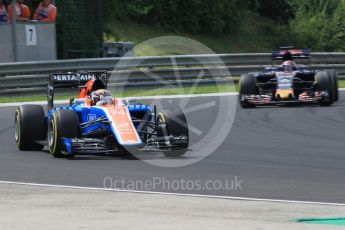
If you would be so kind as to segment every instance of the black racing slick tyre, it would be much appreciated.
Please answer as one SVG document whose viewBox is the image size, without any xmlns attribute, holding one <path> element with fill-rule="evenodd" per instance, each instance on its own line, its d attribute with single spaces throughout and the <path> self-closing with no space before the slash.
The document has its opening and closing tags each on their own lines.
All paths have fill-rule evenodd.
<svg viewBox="0 0 345 230">
<path fill-rule="evenodd" d="M 328 72 L 328 73 L 331 77 L 332 78 L 332 82 L 334 90 L 334 102 L 337 102 L 339 99 L 339 93 L 338 76 L 336 71 L 334 70 L 329 70 L 325 71 Z"/>
<path fill-rule="evenodd" d="M 187 120 L 185 115 L 181 109 L 177 108 L 178 109 L 170 110 L 165 113 L 160 112 L 158 115 L 158 124 L 159 122 L 161 128 L 158 132 L 158 136 L 164 137 L 168 137 L 171 136 L 180 138 L 181 137 L 185 138 L 185 142 L 168 151 L 163 152 L 166 157 L 178 157 L 183 155 L 188 151 L 189 143 L 189 132 Z"/>
<path fill-rule="evenodd" d="M 239 98 L 240 104 L 242 107 L 243 108 L 253 108 L 256 106 L 243 101 L 242 99 L 243 95 L 255 95 L 259 94 L 256 80 L 255 76 L 252 74 L 245 74 L 243 75 L 242 75 L 239 81 Z"/>
<path fill-rule="evenodd" d="M 63 154 L 64 149 L 63 142 L 63 138 L 77 138 L 79 135 L 79 123 L 77 115 L 74 111 L 68 110 L 58 110 L 53 113 L 51 118 L 48 124 L 48 143 L 50 152 L 54 158 L 73 157 L 74 155 L 68 155 Z"/>
<path fill-rule="evenodd" d="M 24 151 L 37 150 L 41 150 L 45 147 L 42 145 L 37 143 L 37 141 L 44 140 L 46 133 L 46 120 L 43 108 L 37 105 L 24 105 L 17 107 L 15 114 L 14 134 L 16 143 L 19 150 Z"/>
<path fill-rule="evenodd" d="M 327 92 L 329 96 L 328 99 L 323 100 L 319 102 L 321 106 L 328 106 L 332 105 L 335 101 L 336 97 L 336 93 L 334 89 L 334 86 L 332 77 L 330 73 L 326 71 L 321 71 L 316 74 L 316 80 L 319 92 L 320 91 L 325 91 Z"/>
</svg>

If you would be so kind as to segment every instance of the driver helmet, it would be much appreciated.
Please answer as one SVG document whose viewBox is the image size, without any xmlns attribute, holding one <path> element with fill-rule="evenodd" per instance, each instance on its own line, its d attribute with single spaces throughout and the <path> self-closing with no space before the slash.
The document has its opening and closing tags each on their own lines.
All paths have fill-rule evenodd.
<svg viewBox="0 0 345 230">
<path fill-rule="evenodd" d="M 282 66 L 284 69 L 284 70 L 288 71 L 292 71 L 296 69 L 296 64 L 292 61 L 284 61 L 282 65 Z"/>
<path fill-rule="evenodd" d="M 111 95 L 109 91 L 105 89 L 98 89 L 100 90 L 93 91 L 90 95 L 91 100 L 92 104 L 92 105 L 96 105 L 98 102 L 102 101 L 107 97 L 111 97 Z"/>
</svg>

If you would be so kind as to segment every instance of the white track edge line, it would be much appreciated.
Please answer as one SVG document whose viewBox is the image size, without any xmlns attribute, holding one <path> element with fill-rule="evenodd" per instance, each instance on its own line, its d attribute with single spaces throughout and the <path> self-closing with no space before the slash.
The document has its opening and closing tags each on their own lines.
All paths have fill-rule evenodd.
<svg viewBox="0 0 345 230">
<path fill-rule="evenodd" d="M 166 99 L 185 98 L 194 98 L 209 97 L 228 96 L 235 96 L 239 94 L 235 92 L 231 92 L 229 93 L 220 93 L 200 94 L 196 94 L 176 95 L 166 95 L 158 96 L 160 95 L 155 96 L 151 96 L 133 97 L 125 97 L 128 98 L 132 98 L 144 100 L 155 99 Z M 29 104 L 46 105 L 48 101 L 32 101 L 30 102 L 24 102 L 4 103 L 0 103 L 0 108 L 3 107 L 10 107 L 24 105 Z M 58 100 L 53 102 L 56 104 L 64 104 L 68 103 L 68 100 Z"/>
<path fill-rule="evenodd" d="M 268 202 L 280 203 L 295 204 L 302 204 L 315 205 L 338 206 L 345 206 L 345 203 L 332 203 L 322 202 L 300 201 L 290 200 L 268 199 L 255 198 L 237 197 L 228 196 L 206 195 L 195 194 L 175 193 L 160 192 L 148 191 L 132 190 L 110 189 L 106 188 L 88 187 L 77 186 L 59 185 L 48 184 L 30 183 L 20 182 L 4 181 L 0 181 L 0 184 L 12 185 L 16 185 L 36 187 L 56 188 L 69 189 L 84 190 L 95 191 L 112 192 L 133 193 L 137 194 L 158 195 L 176 196 L 183 197 L 206 198 L 222 199 L 238 201 L 245 201 Z"/>
<path fill-rule="evenodd" d="M 145 100 L 146 99 L 166 99 L 185 98 L 189 98 L 208 97 L 227 96 L 235 96 L 239 94 L 235 92 L 231 92 L 229 93 L 220 93 L 200 94 L 196 94 L 176 95 L 172 95 L 152 96 L 132 97 L 126 97 L 129 98 L 133 98 Z M 45 105 L 48 103 L 45 101 L 32 101 L 30 102 L 25 102 L 5 103 L 0 103 L 0 108 L 7 107 L 11 107 L 29 104 Z M 59 104 L 65 104 L 69 101 L 65 100 L 59 100 L 54 102 L 54 103 Z M 341 88 L 338 90 L 342 91 L 345 91 L 345 88 Z"/>
</svg>

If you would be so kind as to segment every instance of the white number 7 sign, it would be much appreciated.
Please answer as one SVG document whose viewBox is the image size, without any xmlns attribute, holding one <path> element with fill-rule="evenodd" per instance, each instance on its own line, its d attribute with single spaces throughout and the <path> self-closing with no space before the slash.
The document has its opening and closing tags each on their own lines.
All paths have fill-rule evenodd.
<svg viewBox="0 0 345 230">
<path fill-rule="evenodd" d="M 35 25 L 27 25 L 25 26 L 26 34 L 26 45 L 29 46 L 37 46 L 37 38 L 36 29 Z"/>
</svg>

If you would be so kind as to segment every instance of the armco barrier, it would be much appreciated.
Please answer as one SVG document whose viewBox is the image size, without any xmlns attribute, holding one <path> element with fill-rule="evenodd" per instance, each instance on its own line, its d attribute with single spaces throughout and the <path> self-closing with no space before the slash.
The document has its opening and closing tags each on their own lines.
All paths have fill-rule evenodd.
<svg viewBox="0 0 345 230">
<path fill-rule="evenodd" d="M 113 87 L 121 87 L 125 86 L 130 87 L 158 86 L 156 75 L 162 80 L 176 81 L 176 73 L 184 85 L 193 84 L 197 78 L 201 76 L 200 84 L 211 84 L 220 80 L 219 78 L 229 77 L 229 73 L 233 76 L 238 76 L 245 73 L 260 71 L 271 64 L 270 54 L 266 53 L 259 54 L 234 54 L 212 55 L 190 55 L 174 56 L 152 57 L 85 59 L 55 61 L 0 64 L 0 96 L 11 95 L 44 94 L 47 83 L 48 73 L 55 72 L 77 71 L 84 70 L 107 70 L 114 71 L 109 83 Z M 313 69 L 335 69 L 340 75 L 345 75 L 345 53 L 313 53 L 312 58 L 309 63 L 309 67 Z"/>
<path fill-rule="evenodd" d="M 14 63 L 0 64 L 0 74 L 15 74 L 46 73 L 58 71 L 96 70 L 95 69 L 113 70 L 115 68 L 117 70 L 124 69 L 150 67 L 148 68 L 161 67 L 176 67 L 211 66 L 239 66 L 244 65 L 248 66 L 255 65 L 269 65 L 271 62 L 271 57 L 269 53 L 248 53 L 246 54 L 230 54 L 208 55 L 189 55 L 171 56 L 149 57 L 136 57 L 114 58 L 81 59 L 56 61 L 23 62 L 19 63 Z M 313 53 L 310 61 L 304 61 L 305 64 L 345 64 L 345 53 Z"/>
</svg>

